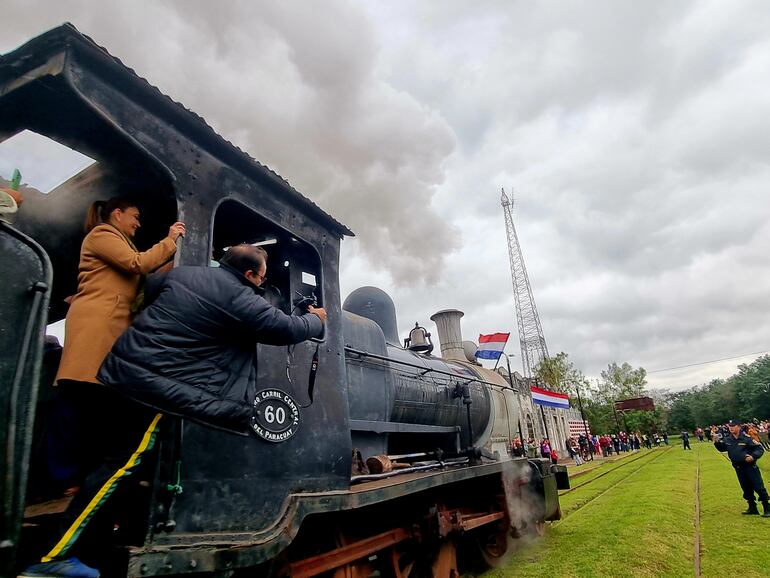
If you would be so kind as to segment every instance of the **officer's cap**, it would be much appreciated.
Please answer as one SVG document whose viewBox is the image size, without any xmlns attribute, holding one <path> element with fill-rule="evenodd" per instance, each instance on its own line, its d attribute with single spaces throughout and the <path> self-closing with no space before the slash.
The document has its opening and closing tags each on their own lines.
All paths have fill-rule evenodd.
<svg viewBox="0 0 770 578">
<path fill-rule="evenodd" d="M 730 419 L 732 420 L 728 420 L 727 425 L 730 426 L 738 426 L 742 425 L 743 422 L 741 420 L 735 419 Z"/>
</svg>

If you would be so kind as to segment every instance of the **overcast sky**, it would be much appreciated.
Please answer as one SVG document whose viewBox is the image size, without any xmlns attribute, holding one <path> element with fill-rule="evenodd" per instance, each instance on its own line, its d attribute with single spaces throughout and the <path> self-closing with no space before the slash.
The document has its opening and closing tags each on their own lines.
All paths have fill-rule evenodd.
<svg viewBox="0 0 770 578">
<path fill-rule="evenodd" d="M 393 295 L 402 335 L 417 321 L 434 331 L 429 315 L 442 308 L 462 309 L 464 338 L 497 331 L 513 333 L 507 350 L 521 362 L 499 189 L 515 190 L 514 218 L 550 353 L 564 351 L 590 377 L 615 360 L 655 370 L 770 350 L 770 197 L 770 11 L 764 2 L 501 1 L 497 2 L 259 2 L 255 1 L 101 2 L 28 2 L 5 0 L 0 53 L 68 20 L 167 94 L 204 117 L 218 132 L 276 171 L 358 234 L 343 244 L 341 280 L 344 296 L 359 285 L 376 285 Z M 729 375 L 757 355 L 649 375 L 651 386 L 678 389 Z"/>
</svg>

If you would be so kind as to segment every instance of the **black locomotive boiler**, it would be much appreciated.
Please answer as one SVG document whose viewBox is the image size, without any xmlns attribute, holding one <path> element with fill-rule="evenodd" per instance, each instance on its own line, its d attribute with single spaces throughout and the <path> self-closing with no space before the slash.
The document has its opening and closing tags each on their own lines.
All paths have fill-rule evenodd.
<svg viewBox="0 0 770 578">
<path fill-rule="evenodd" d="M 398 339 L 393 302 L 374 287 L 357 290 L 342 305 L 339 286 L 339 242 L 351 232 L 274 173 L 216 134 L 202 119 L 170 99 L 68 23 L 34 39 L 0 58 L 0 142 L 27 130 L 81 152 L 95 162 L 49 192 L 24 188 L 25 202 L 12 225 L 0 222 L 0 276 L 3 280 L 0 322 L 0 443 L 6 452 L 0 479 L 4 499 L 0 529 L 0 577 L 11 577 L 35 550 L 35 539 L 55 523 L 60 501 L 32 505 L 33 498 L 45 494 L 46 478 L 40 463 L 40 443 L 55 392 L 52 383 L 60 351 L 46 332 L 66 315 L 66 297 L 75 293 L 82 218 L 92 201 L 130 192 L 148 204 L 137 244 L 141 250 L 162 237 L 170 222 L 184 219 L 188 230 L 175 258 L 178 265 L 210 266 L 226 247 L 242 242 L 260 243 L 269 253 L 272 302 L 290 314 L 299 296 L 313 295 L 329 313 L 325 339 L 288 349 L 259 345 L 253 434 L 245 436 L 180 419 L 167 419 L 147 475 L 129 497 L 132 508 L 118 508 L 106 550 L 110 574 L 135 577 L 190 574 L 311 576 L 326 573 L 367 576 L 373 573 L 449 576 L 468 557 L 495 562 L 520 535 L 542 529 L 544 521 L 558 517 L 557 477 L 564 484 L 564 470 L 541 460 L 512 459 L 507 451 L 518 430 L 518 406 L 511 382 L 465 357 L 456 310 L 435 314 L 443 355 L 433 355 L 420 327 L 405 348 Z M 315 355 L 319 362 L 313 385 L 311 365 Z"/>
</svg>

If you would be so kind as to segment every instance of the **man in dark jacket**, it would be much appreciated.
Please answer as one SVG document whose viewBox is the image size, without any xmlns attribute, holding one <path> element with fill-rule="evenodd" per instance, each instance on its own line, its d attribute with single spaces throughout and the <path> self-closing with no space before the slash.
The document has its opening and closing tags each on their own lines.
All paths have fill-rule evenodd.
<svg viewBox="0 0 770 578">
<path fill-rule="evenodd" d="M 736 471 L 737 476 L 743 492 L 743 497 L 748 503 L 748 509 L 742 514 L 749 515 L 759 515 L 754 494 L 756 493 L 763 505 L 764 512 L 763 517 L 770 517 L 770 497 L 764 485 L 761 474 L 756 462 L 764 453 L 763 446 L 741 431 L 741 422 L 732 419 L 729 423 L 729 435 L 723 435 L 715 441 L 715 447 L 721 452 L 726 452 Z"/>
<path fill-rule="evenodd" d="M 98 378 L 133 399 L 162 411 L 232 430 L 247 431 L 256 391 L 256 344 L 290 345 L 321 336 L 326 315 L 325 309 L 309 307 L 306 314 L 296 316 L 287 314 L 269 304 L 260 294 L 259 288 L 266 277 L 266 253 L 260 248 L 245 244 L 230 248 L 220 261 L 221 267 L 177 267 L 147 287 L 148 298 L 153 301 L 118 340 L 99 371 Z"/>
</svg>

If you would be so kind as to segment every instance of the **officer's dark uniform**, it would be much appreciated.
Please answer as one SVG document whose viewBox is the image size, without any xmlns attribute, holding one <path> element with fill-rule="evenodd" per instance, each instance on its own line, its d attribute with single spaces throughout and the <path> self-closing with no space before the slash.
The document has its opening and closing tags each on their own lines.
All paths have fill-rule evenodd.
<svg viewBox="0 0 770 578">
<path fill-rule="evenodd" d="M 715 447 L 721 452 L 727 452 L 728 456 L 736 470 L 737 476 L 743 492 L 743 497 L 747 500 L 749 507 L 745 514 L 758 514 L 754 492 L 758 495 L 764 509 L 764 517 L 770 517 L 770 497 L 766 489 L 759 469 L 756 462 L 764 453 L 764 449 L 749 436 L 741 431 L 737 438 L 730 433 L 723 435 L 721 440 L 715 441 Z M 750 454 L 754 461 L 750 462 L 744 461 Z"/>
</svg>

